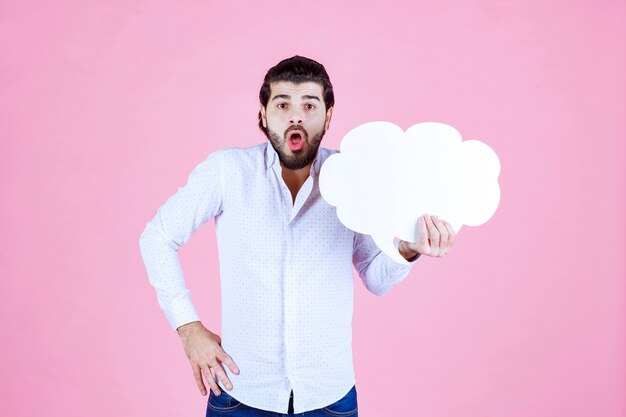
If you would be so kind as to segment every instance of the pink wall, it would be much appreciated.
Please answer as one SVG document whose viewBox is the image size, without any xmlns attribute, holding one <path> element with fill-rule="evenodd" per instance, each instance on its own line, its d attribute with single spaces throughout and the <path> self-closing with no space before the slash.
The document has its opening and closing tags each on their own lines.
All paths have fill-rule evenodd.
<svg viewBox="0 0 626 417">
<path fill-rule="evenodd" d="M 248 146 L 266 140 L 256 126 L 258 90 L 266 70 L 283 58 L 299 54 L 321 61 L 329 71 L 336 90 L 336 109 L 324 146 L 336 149 L 347 130 L 366 121 L 387 120 L 405 128 L 424 120 L 452 124 L 468 139 L 481 139 L 497 152 L 502 163 L 500 208 L 485 226 L 462 228 L 453 251 L 444 259 L 422 258 L 409 277 L 387 295 L 376 298 L 357 281 L 353 343 L 361 416 L 485 417 L 624 416 L 626 412 L 624 242 L 626 102 L 626 5 L 620 1 L 447 1 L 437 2 L 253 2 L 226 6 L 215 2 L 110 1 L 50 2 L 3 1 L 0 7 L 0 88 L 1 186 L 0 315 L 3 334 L 0 350 L 0 416 L 204 416 L 206 398 L 199 394 L 181 344 L 162 314 L 140 258 L 138 239 L 145 224 L 209 151 L 229 146 Z M 221 333 L 218 269 L 213 223 L 206 224 L 180 252 L 188 283 L 206 327 Z"/>
</svg>

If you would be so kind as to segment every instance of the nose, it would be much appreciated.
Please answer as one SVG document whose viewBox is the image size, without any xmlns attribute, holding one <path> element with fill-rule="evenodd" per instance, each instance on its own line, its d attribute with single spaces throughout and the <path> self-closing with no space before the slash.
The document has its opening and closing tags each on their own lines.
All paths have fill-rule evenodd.
<svg viewBox="0 0 626 417">
<path fill-rule="evenodd" d="M 299 111 L 293 111 L 290 116 L 290 120 L 289 121 L 290 125 L 296 124 L 296 125 L 300 124 L 301 126 L 302 122 L 303 124 L 302 117 Z"/>
</svg>

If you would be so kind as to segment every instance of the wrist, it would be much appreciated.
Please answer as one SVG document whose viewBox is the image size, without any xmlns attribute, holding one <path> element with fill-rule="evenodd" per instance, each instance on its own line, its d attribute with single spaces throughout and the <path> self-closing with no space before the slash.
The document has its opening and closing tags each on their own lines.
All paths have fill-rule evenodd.
<svg viewBox="0 0 626 417">
<path fill-rule="evenodd" d="M 189 323 L 182 325 L 177 328 L 177 331 L 180 336 L 183 336 L 195 331 L 199 328 L 202 327 L 202 323 L 199 321 L 194 321 Z"/>
</svg>

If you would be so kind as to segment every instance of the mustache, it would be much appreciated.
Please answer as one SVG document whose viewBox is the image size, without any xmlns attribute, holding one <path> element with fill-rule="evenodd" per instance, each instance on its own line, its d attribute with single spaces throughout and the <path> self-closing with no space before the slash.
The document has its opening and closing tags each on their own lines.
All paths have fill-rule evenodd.
<svg viewBox="0 0 626 417">
<path fill-rule="evenodd" d="M 301 132 L 300 133 L 303 137 L 304 140 L 308 140 L 308 133 L 303 127 L 299 126 L 291 126 L 285 131 L 284 135 L 284 139 L 287 140 L 288 136 L 293 131 Z"/>
</svg>

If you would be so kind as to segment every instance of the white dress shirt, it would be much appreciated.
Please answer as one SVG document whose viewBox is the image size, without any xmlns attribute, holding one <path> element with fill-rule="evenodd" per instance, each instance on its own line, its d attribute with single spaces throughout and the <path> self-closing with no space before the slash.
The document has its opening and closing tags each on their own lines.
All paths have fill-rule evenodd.
<svg viewBox="0 0 626 417">
<path fill-rule="evenodd" d="M 222 149 L 212 153 L 189 173 L 187 182 L 159 208 L 155 217 L 148 222 L 140 238 L 140 249 L 151 285 L 155 288 L 159 304 L 173 329 L 190 322 L 200 320 L 185 284 L 177 251 L 204 222 L 215 219 L 220 268 L 222 311 L 222 347 L 233 359 L 241 372 L 236 375 L 222 365 L 234 387 L 229 394 L 246 405 L 279 413 L 287 413 L 290 393 L 293 389 L 293 412 L 300 413 L 324 407 L 342 398 L 355 384 L 352 356 L 353 265 L 367 289 L 378 296 L 383 294 L 406 277 L 413 264 L 403 265 L 392 260 L 377 247 L 370 236 L 354 232 L 338 221 L 335 207 L 331 206 L 321 197 L 318 185 L 320 167 L 326 158 L 337 151 L 320 147 L 309 176 L 299 191 L 293 204 L 290 191 L 282 178 L 279 157 L 271 145 L 267 142 L 252 147 Z"/>
</svg>

